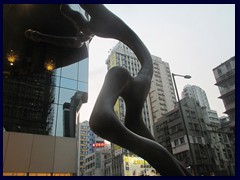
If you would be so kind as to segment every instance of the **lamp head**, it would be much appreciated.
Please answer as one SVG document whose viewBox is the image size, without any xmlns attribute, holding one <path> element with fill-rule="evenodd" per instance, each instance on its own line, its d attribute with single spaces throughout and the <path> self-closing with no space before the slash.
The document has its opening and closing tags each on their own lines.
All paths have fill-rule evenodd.
<svg viewBox="0 0 240 180">
<path fill-rule="evenodd" d="M 190 79 L 192 77 L 189 75 L 185 75 L 184 78 L 186 79 Z"/>
</svg>

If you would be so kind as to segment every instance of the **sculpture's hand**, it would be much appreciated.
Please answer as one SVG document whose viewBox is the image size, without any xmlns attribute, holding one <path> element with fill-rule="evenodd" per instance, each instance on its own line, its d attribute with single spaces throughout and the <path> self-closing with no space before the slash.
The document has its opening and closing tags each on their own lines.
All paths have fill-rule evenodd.
<svg viewBox="0 0 240 180">
<path fill-rule="evenodd" d="M 80 4 L 80 5 L 91 17 L 90 21 L 87 24 L 87 30 L 91 33 L 101 37 L 110 38 L 116 38 L 115 35 L 118 34 L 120 33 L 115 31 L 119 30 L 119 31 L 123 30 L 123 29 L 122 25 L 125 24 L 124 22 L 110 11 L 103 5 L 99 4 Z"/>
<path fill-rule="evenodd" d="M 95 35 L 106 38 L 112 38 L 117 39 L 121 41 L 123 37 L 127 40 L 126 35 L 128 35 L 125 30 L 130 30 L 123 21 L 115 15 L 102 5 L 98 4 L 83 4 L 79 5 L 90 15 L 90 20 L 87 19 L 87 15 L 85 16 L 79 12 L 74 10 L 67 4 L 62 4 L 60 7 L 60 12 L 67 18 L 72 22 L 77 31 L 76 37 L 62 37 L 53 35 L 49 35 L 36 31 L 30 29 L 25 32 L 25 36 L 33 41 L 38 42 L 43 42 L 59 46 L 62 46 L 80 48 L 86 41 L 90 41 L 93 37 Z"/>
<path fill-rule="evenodd" d="M 121 19 L 119 18 L 110 11 L 103 5 L 99 4 L 80 4 L 80 7 L 84 9 L 89 15 L 90 16 L 90 20 L 87 19 L 84 15 L 77 11 L 72 10 L 69 5 L 65 4 L 62 4 L 60 10 L 61 8 L 61 13 L 71 21 L 74 25 L 78 32 L 81 32 L 84 36 L 88 37 L 92 37 L 95 35 L 106 38 L 112 38 L 119 39 L 119 37 L 126 36 L 125 32 L 122 30 L 129 29 Z M 123 26 L 126 26 L 126 28 L 123 28 Z"/>
<path fill-rule="evenodd" d="M 78 33 L 77 35 L 82 37 L 82 40 L 86 39 L 85 40 L 85 41 L 88 40 L 94 36 L 94 34 L 89 31 L 88 26 L 89 23 L 88 16 L 86 13 L 85 16 L 79 12 L 74 10 L 70 7 L 71 6 L 67 4 L 63 4 L 60 6 L 60 10 L 63 15 L 72 22 Z"/>
<path fill-rule="evenodd" d="M 40 32 L 29 29 L 25 31 L 25 36 L 29 39 L 30 39 L 35 42 L 42 42 L 58 46 L 67 47 L 77 48 L 81 48 L 84 44 L 84 43 L 92 38 L 93 37 L 88 37 L 82 34 L 83 33 L 79 33 L 74 37 L 62 37 L 56 36 L 40 33 Z"/>
<path fill-rule="evenodd" d="M 63 37 L 52 35 L 44 34 L 40 32 L 33 30 L 29 29 L 25 31 L 25 36 L 33 41 L 38 42 L 42 42 L 59 46 L 67 47 L 80 48 L 84 45 L 85 42 L 89 41 L 93 38 L 93 34 L 89 33 L 88 29 L 87 28 L 89 22 L 87 20 L 80 12 L 72 10 L 69 5 L 65 4 L 60 6 L 60 12 L 72 22 L 77 31 L 76 35 L 73 37 Z"/>
</svg>

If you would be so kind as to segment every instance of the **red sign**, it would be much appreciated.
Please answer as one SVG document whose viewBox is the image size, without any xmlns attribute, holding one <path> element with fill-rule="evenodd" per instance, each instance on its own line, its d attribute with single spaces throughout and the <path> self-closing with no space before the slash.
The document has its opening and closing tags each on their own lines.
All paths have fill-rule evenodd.
<svg viewBox="0 0 240 180">
<path fill-rule="evenodd" d="M 104 147 L 105 145 L 104 141 L 103 143 L 95 143 L 91 145 L 96 148 L 100 147 Z"/>
</svg>

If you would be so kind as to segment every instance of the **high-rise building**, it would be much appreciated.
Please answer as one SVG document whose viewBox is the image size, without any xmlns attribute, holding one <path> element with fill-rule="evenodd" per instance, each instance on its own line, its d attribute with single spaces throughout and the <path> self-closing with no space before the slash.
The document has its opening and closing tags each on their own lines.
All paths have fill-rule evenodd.
<svg viewBox="0 0 240 180">
<path fill-rule="evenodd" d="M 176 101 L 173 84 L 172 82 L 170 68 L 168 63 L 161 60 L 161 58 L 152 55 L 154 72 L 153 71 L 153 76 L 151 84 L 151 88 L 149 94 L 150 100 L 150 104 L 152 115 L 153 121 L 154 123 L 165 114 L 174 108 Z"/>
<path fill-rule="evenodd" d="M 213 69 L 213 72 L 216 80 L 216 84 L 214 85 L 218 86 L 221 96 L 218 98 L 222 99 L 226 110 L 224 113 L 228 114 L 229 118 L 234 129 L 235 127 L 235 56 L 234 56 L 218 66 Z"/>
<path fill-rule="evenodd" d="M 206 129 L 204 125 L 203 118 L 200 105 L 192 98 L 185 98 L 180 100 L 184 122 L 180 112 L 180 108 L 177 106 L 171 111 L 166 114 L 155 123 L 155 137 L 160 144 L 162 145 L 178 159 L 184 166 L 189 168 L 195 175 L 209 174 L 208 173 L 212 172 L 213 165 L 210 159 L 208 148 L 209 141 L 206 137 Z"/>
<path fill-rule="evenodd" d="M 224 113 L 228 115 L 229 119 L 229 121 L 225 121 L 225 122 L 221 124 L 221 130 L 227 134 L 227 138 L 229 139 L 230 143 L 230 148 L 228 144 L 226 148 L 225 149 L 226 156 L 231 158 L 231 162 L 227 164 L 228 170 L 229 174 L 234 175 L 235 173 L 235 159 L 234 161 L 235 153 L 235 56 L 234 56 L 229 59 L 223 63 L 213 69 L 213 72 L 216 80 L 216 84 L 214 85 L 218 86 L 220 93 L 220 97 L 218 98 L 222 99 L 226 110 Z"/>
<path fill-rule="evenodd" d="M 184 87 L 184 88 L 182 92 L 182 98 L 188 97 L 193 98 L 197 101 L 198 101 L 201 107 L 207 107 L 205 108 L 210 109 L 210 106 L 208 101 L 207 96 L 204 90 L 199 87 L 195 85 L 187 85 L 185 86 Z"/>
<path fill-rule="evenodd" d="M 211 109 L 210 107 L 206 93 L 203 89 L 198 86 L 194 85 L 185 85 L 182 92 L 182 98 L 191 98 L 195 99 L 195 101 L 199 104 L 202 109 L 203 118 L 205 122 L 205 123 L 210 124 L 219 124 L 219 120 L 218 116 L 217 111 Z"/>
<path fill-rule="evenodd" d="M 193 98 L 186 97 L 181 100 L 180 101 L 182 108 L 182 117 L 178 106 L 173 110 L 164 115 L 158 122 L 154 124 L 155 137 L 158 142 L 162 145 L 170 152 L 186 167 L 196 175 L 234 175 L 235 162 L 230 139 L 228 138 L 229 134 L 222 130 L 216 112 L 200 106 L 200 103 Z M 190 139 L 188 141 L 187 135 Z"/>
<path fill-rule="evenodd" d="M 234 171 L 235 165 L 234 157 L 235 152 L 234 150 L 235 144 L 234 146 L 235 141 L 234 134 L 230 128 L 228 131 L 226 126 L 222 127 L 219 125 L 221 124 L 216 111 L 215 110 L 211 110 L 208 101 L 206 94 L 204 90 L 197 86 L 186 85 L 183 90 L 182 95 L 184 97 L 189 97 L 195 99 L 199 105 L 200 105 L 202 110 L 201 113 L 204 121 L 204 125 L 207 131 L 206 141 L 209 142 L 208 145 L 209 152 L 212 154 L 212 163 L 214 164 L 213 169 L 215 174 L 218 175 L 234 175 L 235 173 L 235 169 Z"/>
<path fill-rule="evenodd" d="M 80 141 L 78 142 L 80 142 L 79 147 L 80 154 L 79 156 L 80 164 L 79 169 L 80 167 L 80 173 L 79 175 L 83 176 L 85 172 L 85 157 L 88 153 L 88 137 L 89 125 L 88 121 L 83 121 L 85 122 L 80 123 L 80 128 L 79 132 L 80 136 L 79 137 Z"/>
<path fill-rule="evenodd" d="M 207 136 L 210 140 L 209 142 L 210 148 L 209 150 L 211 154 L 211 159 L 214 165 L 213 169 L 215 175 L 235 175 L 235 148 L 232 143 L 232 137 L 234 136 L 233 131 L 228 131 L 226 127 L 225 126 L 226 124 L 222 125 L 220 121 L 207 121 L 206 118 L 210 116 L 208 115 L 204 117 L 204 120 L 207 131 Z M 203 113 L 204 115 L 204 110 Z"/>
<path fill-rule="evenodd" d="M 86 121 L 86 120 L 82 122 L 79 122 L 78 126 L 78 133 L 77 137 L 79 138 L 78 151 L 78 165 L 79 163 L 78 175 L 83 176 L 87 174 L 86 169 L 85 158 L 96 152 L 97 148 L 95 148 L 95 144 L 98 147 L 99 144 L 105 144 L 103 139 L 92 132 L 89 125 L 89 121 Z M 77 117 L 79 117 L 78 115 L 77 113 Z"/>
<path fill-rule="evenodd" d="M 73 25 L 60 13 L 59 8 L 60 4 L 49 5 L 45 4 L 40 5 L 6 4 L 4 7 L 4 26 L 3 77 L 3 95 L 4 99 L 3 104 L 3 125 L 4 129 L 3 140 L 3 175 L 47 175 L 51 176 L 64 175 L 76 175 L 77 148 L 77 140 L 75 136 L 68 137 L 64 137 L 65 126 L 64 122 L 71 113 L 66 111 L 72 109 L 64 103 L 70 101 L 77 91 L 88 93 L 88 67 L 87 44 L 83 45 L 83 49 L 66 49 L 44 43 L 37 43 L 27 39 L 23 33 L 29 28 L 48 34 L 54 34 L 58 32 L 60 36 L 64 35 L 68 36 L 75 33 Z M 74 64 L 61 68 L 54 69 L 56 64 L 62 60 L 67 59 L 76 60 Z M 69 154 L 63 157 L 62 154 Z M 76 116 L 74 121 L 76 123 Z"/>
</svg>

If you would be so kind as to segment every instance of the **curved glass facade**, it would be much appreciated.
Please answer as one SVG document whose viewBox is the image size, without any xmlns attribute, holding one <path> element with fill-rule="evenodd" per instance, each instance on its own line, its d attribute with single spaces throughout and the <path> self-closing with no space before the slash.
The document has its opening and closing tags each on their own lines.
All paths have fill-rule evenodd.
<svg viewBox="0 0 240 180">
<path fill-rule="evenodd" d="M 4 131 L 59 136 L 75 137 L 76 112 L 79 108 L 79 104 L 87 102 L 88 82 L 88 41 L 80 48 L 59 47 L 51 44 L 34 42 L 28 39 L 24 36 L 24 32 L 30 28 L 46 34 L 55 35 L 66 37 L 71 37 L 76 35 L 76 30 L 71 22 L 60 13 L 60 4 L 31 4 L 27 5 L 21 4 L 4 4 L 3 13 L 3 35 L 4 39 L 3 46 L 3 127 Z M 68 66 L 61 67 L 61 63 L 70 62 Z M 76 6 L 72 5 L 76 10 Z"/>
</svg>

